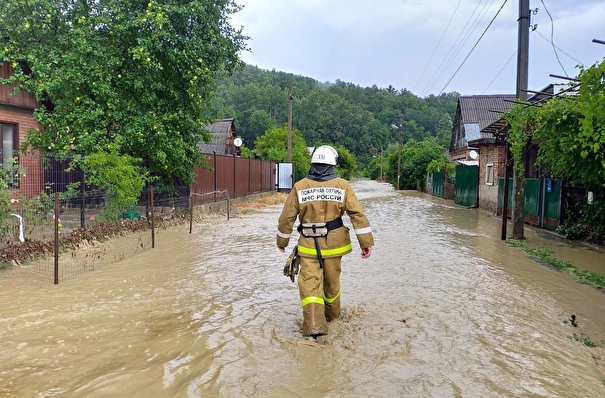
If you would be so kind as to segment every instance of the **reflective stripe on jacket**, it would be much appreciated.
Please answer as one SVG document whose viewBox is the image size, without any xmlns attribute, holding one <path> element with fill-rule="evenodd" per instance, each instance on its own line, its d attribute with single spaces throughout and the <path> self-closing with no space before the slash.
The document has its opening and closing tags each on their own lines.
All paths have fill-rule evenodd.
<svg viewBox="0 0 605 398">
<path fill-rule="evenodd" d="M 366 248 L 374 245 L 373 237 L 370 224 L 353 190 L 347 181 L 341 178 L 336 178 L 326 181 L 315 181 L 305 178 L 296 183 L 287 198 L 278 221 L 277 246 L 282 247 L 287 247 L 297 216 L 300 223 L 321 223 L 330 221 L 342 216 L 346 213 L 349 217 L 361 248 Z M 349 230 L 346 226 L 330 231 L 327 237 L 318 238 L 322 257 L 328 258 L 342 256 L 351 252 L 352 247 Z M 317 257 L 314 239 L 300 236 L 298 243 L 299 255 L 305 257 Z"/>
</svg>

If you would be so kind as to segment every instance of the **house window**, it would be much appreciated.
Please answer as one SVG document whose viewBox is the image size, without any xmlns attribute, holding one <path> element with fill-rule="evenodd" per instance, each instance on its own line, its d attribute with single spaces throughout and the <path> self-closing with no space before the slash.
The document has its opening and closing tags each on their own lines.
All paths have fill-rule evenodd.
<svg viewBox="0 0 605 398">
<path fill-rule="evenodd" d="M 17 143 L 16 138 L 17 129 L 16 125 L 3 123 L 0 123 L 0 136 L 2 140 L 2 146 L 0 149 L 0 163 L 5 170 L 11 170 L 13 167 L 13 159 L 16 154 L 15 148 Z M 10 184 L 14 183 L 14 173 L 10 172 L 9 175 L 9 182 Z"/>
<path fill-rule="evenodd" d="M 488 163 L 486 166 L 486 185 L 493 185 L 494 183 L 494 167 L 493 163 Z"/>
</svg>

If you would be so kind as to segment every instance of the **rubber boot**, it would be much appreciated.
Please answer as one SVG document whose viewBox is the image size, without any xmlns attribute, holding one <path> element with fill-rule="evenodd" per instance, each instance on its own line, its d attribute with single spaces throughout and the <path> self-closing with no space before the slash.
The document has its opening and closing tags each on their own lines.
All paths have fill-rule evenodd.
<svg viewBox="0 0 605 398">
<path fill-rule="evenodd" d="M 316 303 L 312 303 L 303 307 L 303 328 L 302 332 L 303 336 L 311 336 L 315 337 L 320 335 L 324 335 L 328 333 L 328 329 L 326 320 L 325 315 L 324 306 Z"/>
</svg>

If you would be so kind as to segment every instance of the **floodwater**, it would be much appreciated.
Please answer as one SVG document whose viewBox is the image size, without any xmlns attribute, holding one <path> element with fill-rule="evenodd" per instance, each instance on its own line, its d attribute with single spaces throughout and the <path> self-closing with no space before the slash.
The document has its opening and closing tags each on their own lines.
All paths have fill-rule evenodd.
<svg viewBox="0 0 605 398">
<path fill-rule="evenodd" d="M 499 240 L 501 221 L 489 214 L 415 192 L 394 192 L 389 185 L 361 179 L 352 183 L 373 226 L 376 244 L 371 259 L 361 260 L 358 246 L 344 259 L 342 281 L 342 318 L 330 324 L 325 346 L 300 338 L 301 316 L 297 287 L 281 273 L 286 256 L 275 248 L 276 221 L 282 206 L 271 206 L 257 212 L 195 225 L 190 236 L 188 227 L 172 228 L 157 244 L 156 248 L 55 286 L 34 281 L 0 277 L 0 396 L 15 397 L 501 397 L 605 397 L 605 293 L 572 277 L 539 264 L 522 251 Z M 605 272 L 605 254 L 556 240 L 527 228 L 527 241 L 567 257 L 579 268 Z M 577 327 L 567 320 L 575 314 Z"/>
</svg>

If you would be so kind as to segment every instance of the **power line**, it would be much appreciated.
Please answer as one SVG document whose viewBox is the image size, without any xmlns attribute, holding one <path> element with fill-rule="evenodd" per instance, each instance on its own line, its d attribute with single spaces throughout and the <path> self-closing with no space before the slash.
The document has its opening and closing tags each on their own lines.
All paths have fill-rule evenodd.
<svg viewBox="0 0 605 398">
<path fill-rule="evenodd" d="M 551 22 L 551 39 L 550 41 L 556 58 L 558 62 L 566 76 L 568 76 L 568 75 L 559 58 L 556 48 L 554 44 L 554 21 L 547 7 L 544 2 L 544 0 L 540 0 Z"/>
<path fill-rule="evenodd" d="M 504 65 L 493 79 L 488 85 L 482 93 L 483 94 L 484 94 L 499 76 L 510 62 L 515 56 L 517 53 L 516 49 L 515 51 Z"/>
<path fill-rule="evenodd" d="M 470 56 L 483 37 L 504 7 L 508 0 L 504 0 L 504 1 L 499 9 L 488 25 L 483 32 L 475 44 L 471 49 L 463 61 L 458 68 L 439 93 L 438 96 L 442 94 L 445 89 L 457 74 L 460 70 L 466 61 Z"/>
<path fill-rule="evenodd" d="M 425 66 L 423 71 L 420 77 L 414 86 L 412 90 L 413 92 L 416 87 L 424 75 L 433 58 L 443 39 L 460 5 L 462 1 L 463 0 L 459 0 L 459 1 L 452 15 L 449 20 L 447 25 L 441 36 L 438 43 L 430 57 L 429 60 Z"/>
<path fill-rule="evenodd" d="M 567 56 L 574 61 L 578 63 L 578 65 L 583 66 L 583 63 L 573 57 L 557 46 L 554 46 L 555 48 Z M 534 31 L 546 41 L 549 43 L 554 45 L 549 39 L 544 36 L 538 31 Z"/>
<path fill-rule="evenodd" d="M 429 87 L 433 83 L 433 81 L 441 69 L 444 63 L 448 58 L 451 52 L 457 44 L 460 38 L 466 29 L 466 28 L 478 9 L 483 0 L 481 0 L 476 6 L 471 15 L 468 19 L 452 45 L 447 53 L 444 58 L 439 65 L 435 73 L 423 90 L 423 94 L 427 92 Z"/>
<path fill-rule="evenodd" d="M 458 55 L 464 46 L 470 38 L 471 34 L 475 31 L 493 3 L 496 1 L 494 0 L 488 6 L 486 2 L 485 4 L 480 12 L 481 15 L 476 16 L 473 22 L 473 28 L 466 33 L 464 40 L 457 48 L 454 54 L 450 59 L 433 83 L 429 89 L 430 92 L 442 77 Z"/>
</svg>

